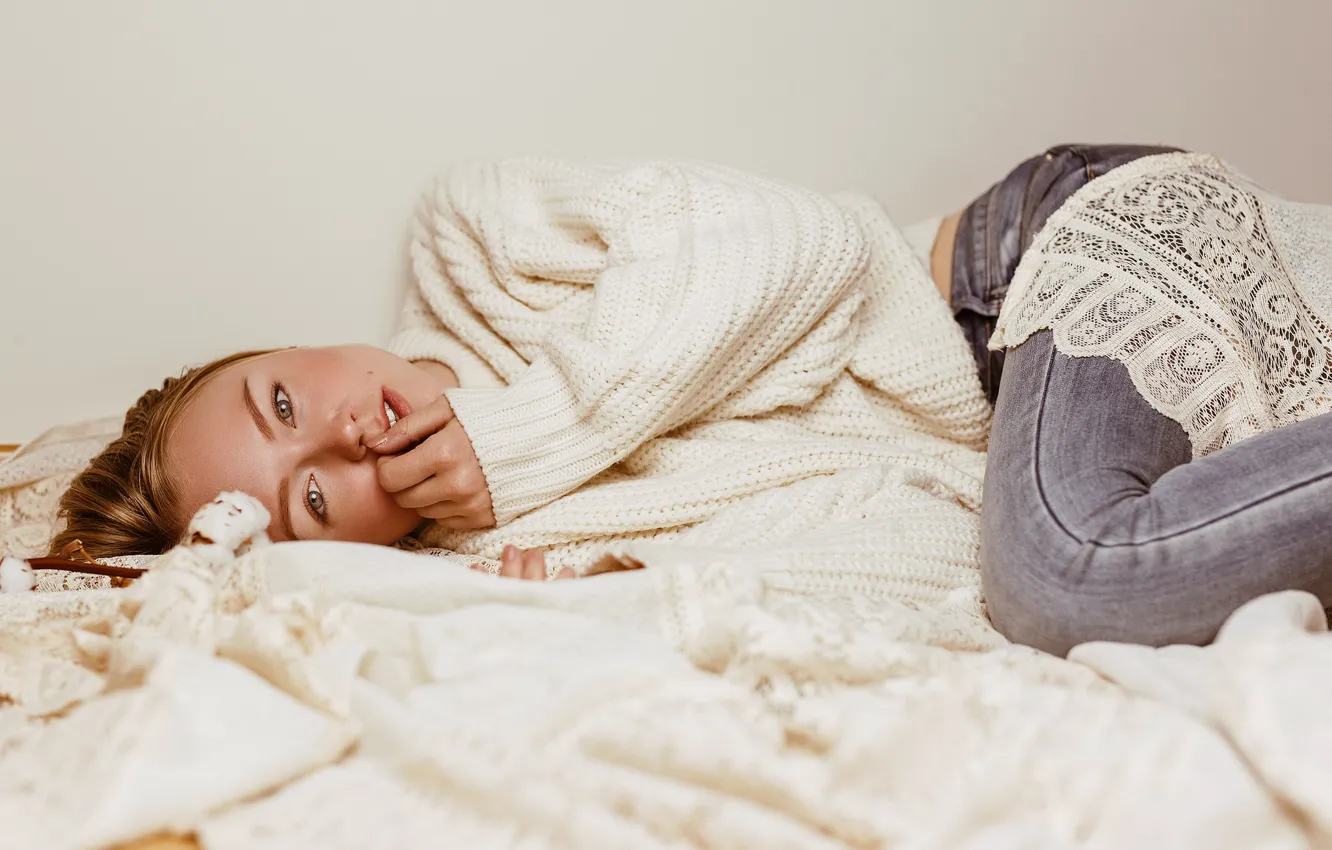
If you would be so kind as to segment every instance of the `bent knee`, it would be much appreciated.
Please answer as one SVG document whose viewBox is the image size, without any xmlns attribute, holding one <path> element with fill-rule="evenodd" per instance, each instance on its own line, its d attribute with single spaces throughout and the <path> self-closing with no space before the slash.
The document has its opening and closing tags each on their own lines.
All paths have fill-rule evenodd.
<svg viewBox="0 0 1332 850">
<path fill-rule="evenodd" d="M 1021 546 L 1000 545 L 982 545 L 982 583 L 989 616 L 996 629 L 1009 640 L 1064 657 L 1077 644 L 1093 641 L 1111 641 L 1158 646 L 1180 643 L 1204 644 L 1213 638 L 1221 620 L 1204 606 L 1182 604 L 1188 597 L 1159 586 L 1152 580 L 1166 572 L 1153 559 L 1154 553 L 1129 548 L 1107 549 L 1094 544 L 1066 541 L 1064 545 L 1028 541 Z"/>
<path fill-rule="evenodd" d="M 1076 584 L 1065 579 L 1060 563 L 1052 563 L 1050 554 L 1031 551 L 1015 558 L 1014 553 L 996 553 L 982 549 L 982 586 L 988 613 L 994 627 L 1009 640 L 1063 657 L 1072 647 L 1095 638 L 1086 627 L 1085 613 L 1089 601 Z"/>
</svg>

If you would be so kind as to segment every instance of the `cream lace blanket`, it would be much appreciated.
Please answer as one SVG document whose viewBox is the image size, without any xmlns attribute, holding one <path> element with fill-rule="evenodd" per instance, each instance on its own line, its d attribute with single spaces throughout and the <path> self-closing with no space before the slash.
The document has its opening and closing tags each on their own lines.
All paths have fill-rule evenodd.
<svg viewBox="0 0 1332 850">
<path fill-rule="evenodd" d="M 1015 347 L 1036 331 L 1052 328 L 1057 349 L 1068 356 L 1108 356 L 1124 363 L 1141 395 L 1159 412 L 1182 424 L 1198 457 L 1258 433 L 1332 411 L 1332 206 L 1298 204 L 1273 196 L 1211 156 L 1170 154 L 1142 159 L 1091 182 L 1053 215 L 1022 259 L 1009 291 L 991 347 Z"/>
<path fill-rule="evenodd" d="M 0 712 L 0 848 L 93 848 L 164 830 L 192 832 L 211 850 L 331 850 L 373 847 L 666 848 L 1037 847 L 1306 848 L 1332 840 L 1332 647 L 1316 602 L 1300 593 L 1263 598 L 1239 612 L 1208 649 L 1086 645 L 1068 662 L 996 641 L 988 653 L 950 651 L 959 615 L 839 593 L 793 589 L 789 561 L 771 552 L 643 551 L 649 570 L 547 585 L 502 581 L 387 548 L 308 543 L 264 547 L 254 532 L 268 521 L 255 502 L 236 496 L 209 507 L 194 523 L 194 547 L 173 549 L 142 582 L 122 590 L 0 595 L 0 659 L 9 702 Z"/>
<path fill-rule="evenodd" d="M 19 452 L 0 461 L 0 555 L 31 557 L 44 555 L 55 526 L 59 498 L 76 474 L 122 430 L 120 416 L 53 428 L 23 447 Z M 44 591 L 110 588 L 110 580 L 104 577 L 50 570 L 37 572 L 38 589 Z M 111 559 L 106 562 L 141 567 L 152 559 L 128 557 Z"/>
</svg>

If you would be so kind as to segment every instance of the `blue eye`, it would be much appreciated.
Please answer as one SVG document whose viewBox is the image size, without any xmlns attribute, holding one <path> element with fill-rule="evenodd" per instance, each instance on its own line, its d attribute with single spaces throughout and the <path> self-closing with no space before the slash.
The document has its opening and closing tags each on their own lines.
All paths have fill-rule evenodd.
<svg viewBox="0 0 1332 850">
<path fill-rule="evenodd" d="M 294 406 L 282 385 L 274 382 L 272 394 L 272 406 L 275 414 L 279 420 L 288 425 L 294 425 Z"/>
</svg>

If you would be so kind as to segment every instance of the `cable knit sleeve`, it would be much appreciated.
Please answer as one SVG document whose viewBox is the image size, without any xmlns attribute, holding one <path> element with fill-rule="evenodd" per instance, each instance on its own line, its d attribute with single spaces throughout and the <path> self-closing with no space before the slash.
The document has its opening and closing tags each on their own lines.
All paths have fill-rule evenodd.
<svg viewBox="0 0 1332 850">
<path fill-rule="evenodd" d="M 450 222 L 454 236 L 444 262 L 448 281 L 484 312 L 495 269 L 519 270 L 532 281 L 586 281 L 594 287 L 591 313 L 561 324 L 557 308 L 530 348 L 530 365 L 504 389 L 453 389 L 447 395 L 481 462 L 500 524 L 573 490 L 650 439 L 703 414 L 779 357 L 854 288 L 865 261 L 866 247 L 854 219 L 830 201 L 815 194 L 708 166 L 652 165 L 623 170 L 582 168 L 560 163 L 522 162 L 473 167 L 453 174 L 436 197 L 437 218 Z M 538 335 L 515 325 L 504 336 Z M 471 245 L 459 242 L 458 234 L 471 234 Z"/>
</svg>

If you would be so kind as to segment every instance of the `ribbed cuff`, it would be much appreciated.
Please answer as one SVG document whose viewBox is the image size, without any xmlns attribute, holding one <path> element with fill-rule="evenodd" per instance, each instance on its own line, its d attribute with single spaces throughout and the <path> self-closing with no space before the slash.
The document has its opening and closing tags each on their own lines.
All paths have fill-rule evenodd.
<svg viewBox="0 0 1332 850">
<path fill-rule="evenodd" d="M 613 458 L 614 448 L 606 439 L 598 439 L 589 423 L 579 416 L 577 401 L 564 379 L 547 360 L 537 360 L 517 382 L 505 389 L 453 389 L 445 393 L 477 456 L 487 481 L 498 526 L 569 492 L 605 468 Z"/>
</svg>

